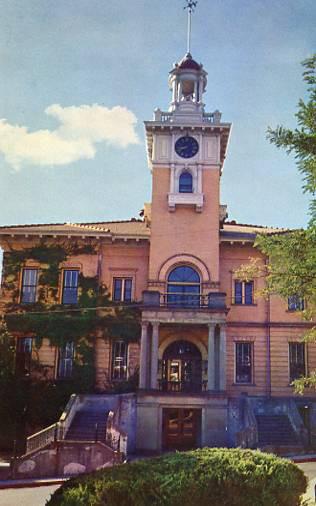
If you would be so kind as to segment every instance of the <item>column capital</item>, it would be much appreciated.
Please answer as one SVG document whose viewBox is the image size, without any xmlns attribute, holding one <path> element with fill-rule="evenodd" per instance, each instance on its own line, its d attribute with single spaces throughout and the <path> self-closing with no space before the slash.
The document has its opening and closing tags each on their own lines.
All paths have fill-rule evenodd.
<svg viewBox="0 0 316 506">
<path fill-rule="evenodd" d="M 209 330 L 214 329 L 216 327 L 217 323 L 216 322 L 212 322 L 207 324 Z"/>
</svg>

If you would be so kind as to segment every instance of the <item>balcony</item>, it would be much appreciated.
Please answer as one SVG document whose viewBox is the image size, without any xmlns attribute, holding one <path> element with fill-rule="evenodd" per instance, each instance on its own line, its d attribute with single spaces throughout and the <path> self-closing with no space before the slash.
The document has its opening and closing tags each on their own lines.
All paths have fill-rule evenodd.
<svg viewBox="0 0 316 506">
<path fill-rule="evenodd" d="M 207 391 L 207 381 L 198 382 L 184 381 L 170 381 L 163 379 L 158 381 L 159 391 L 164 392 L 175 393 L 173 392 L 180 393 L 178 392 L 185 393 L 199 393 Z"/>
<path fill-rule="evenodd" d="M 197 310 L 202 309 L 221 311 L 226 310 L 226 293 L 220 292 L 211 292 L 206 295 L 202 295 L 194 293 L 177 293 L 173 292 L 167 293 L 162 293 L 155 291 L 145 290 L 147 291 L 143 291 L 143 306 L 150 308 L 165 308 L 182 310 L 183 309 Z"/>
</svg>

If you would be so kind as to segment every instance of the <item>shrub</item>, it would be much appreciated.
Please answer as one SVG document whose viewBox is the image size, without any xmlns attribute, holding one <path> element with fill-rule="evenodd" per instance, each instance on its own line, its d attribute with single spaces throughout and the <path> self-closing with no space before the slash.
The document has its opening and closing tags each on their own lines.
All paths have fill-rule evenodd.
<svg viewBox="0 0 316 506">
<path fill-rule="evenodd" d="M 306 479 L 302 471 L 294 464 L 287 460 L 258 451 L 235 449 L 205 448 L 198 450 L 171 454 L 156 458 L 113 467 L 71 479 L 56 491 L 48 503 L 49 506 L 149 506 L 276 506 L 299 506 L 300 498 L 306 488 Z"/>
</svg>

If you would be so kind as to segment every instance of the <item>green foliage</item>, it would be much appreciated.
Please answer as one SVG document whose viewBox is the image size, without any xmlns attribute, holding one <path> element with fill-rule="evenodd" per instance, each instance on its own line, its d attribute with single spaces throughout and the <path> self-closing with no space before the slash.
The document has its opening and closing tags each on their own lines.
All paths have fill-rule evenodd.
<svg viewBox="0 0 316 506">
<path fill-rule="evenodd" d="M 72 479 L 56 491 L 48 503 L 49 506 L 70 506 L 75 505 L 106 506 L 197 506 L 208 506 L 212 504 L 219 506 L 299 506 L 300 498 L 306 488 L 306 479 L 302 471 L 293 463 L 270 454 L 265 454 L 258 451 L 231 449 L 205 448 L 200 450 L 172 454 L 154 459 L 140 461 L 130 464 L 117 466 Z"/>
<path fill-rule="evenodd" d="M 13 336 L 10 334 L 4 321 L 0 319 L 0 382 L 5 382 L 14 376 L 15 358 L 15 342 Z"/>
<path fill-rule="evenodd" d="M 304 67 L 303 78 L 308 85 L 309 99 L 305 102 L 301 99 L 298 104 L 298 110 L 296 115 L 298 126 L 294 131 L 278 125 L 276 129 L 268 128 L 268 139 L 279 148 L 283 148 L 289 153 L 294 153 L 297 160 L 297 164 L 300 171 L 303 176 L 303 190 L 311 195 L 310 209 L 311 219 L 310 226 L 316 226 L 316 202 L 315 198 L 316 190 L 316 54 L 301 63 Z"/>
<path fill-rule="evenodd" d="M 268 128 L 267 136 L 270 142 L 290 153 L 294 153 L 299 170 L 303 177 L 303 191 L 310 195 L 310 221 L 307 229 L 270 234 L 262 234 L 257 236 L 255 245 L 268 258 L 268 262 L 264 268 L 254 261 L 250 262 L 249 266 L 242 266 L 237 275 L 247 276 L 264 276 L 267 283 L 263 294 L 267 295 L 277 293 L 286 299 L 291 296 L 301 297 L 305 302 L 305 310 L 301 313 L 303 318 L 312 326 L 305 335 L 305 341 L 316 341 L 316 327 L 312 323 L 316 315 L 316 168 L 316 53 L 302 63 L 304 68 L 303 79 L 307 83 L 309 96 L 307 101 L 299 100 L 296 116 L 298 125 L 293 131 L 280 125 L 274 129 Z M 316 375 L 312 374 L 309 378 L 303 378 L 295 382 L 297 391 L 302 393 L 305 387 L 316 386 Z"/>
</svg>

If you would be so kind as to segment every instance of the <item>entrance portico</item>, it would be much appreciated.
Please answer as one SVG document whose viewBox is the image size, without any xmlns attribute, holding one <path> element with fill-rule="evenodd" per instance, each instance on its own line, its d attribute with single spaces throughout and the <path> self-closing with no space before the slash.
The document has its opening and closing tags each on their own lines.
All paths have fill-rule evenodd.
<svg viewBox="0 0 316 506">
<path fill-rule="evenodd" d="M 197 392 L 197 385 L 199 391 L 222 392 L 226 391 L 226 342 L 225 321 L 222 315 L 207 314 L 203 313 L 199 315 L 199 311 L 181 310 L 173 311 L 143 311 L 142 316 L 141 348 L 140 353 L 140 390 L 160 390 L 167 391 L 166 382 L 170 385 L 170 389 L 174 391 L 182 391 L 180 383 L 192 383 L 193 389 Z M 190 343 L 191 349 L 179 350 L 177 355 L 176 350 L 170 351 L 168 357 L 164 355 L 168 346 L 178 341 Z M 174 369 L 173 376 L 170 370 L 172 358 Z M 196 373 L 198 360 L 201 373 Z M 186 360 L 182 360 L 181 353 L 186 353 Z M 196 374 L 193 381 L 194 370 Z"/>
</svg>

